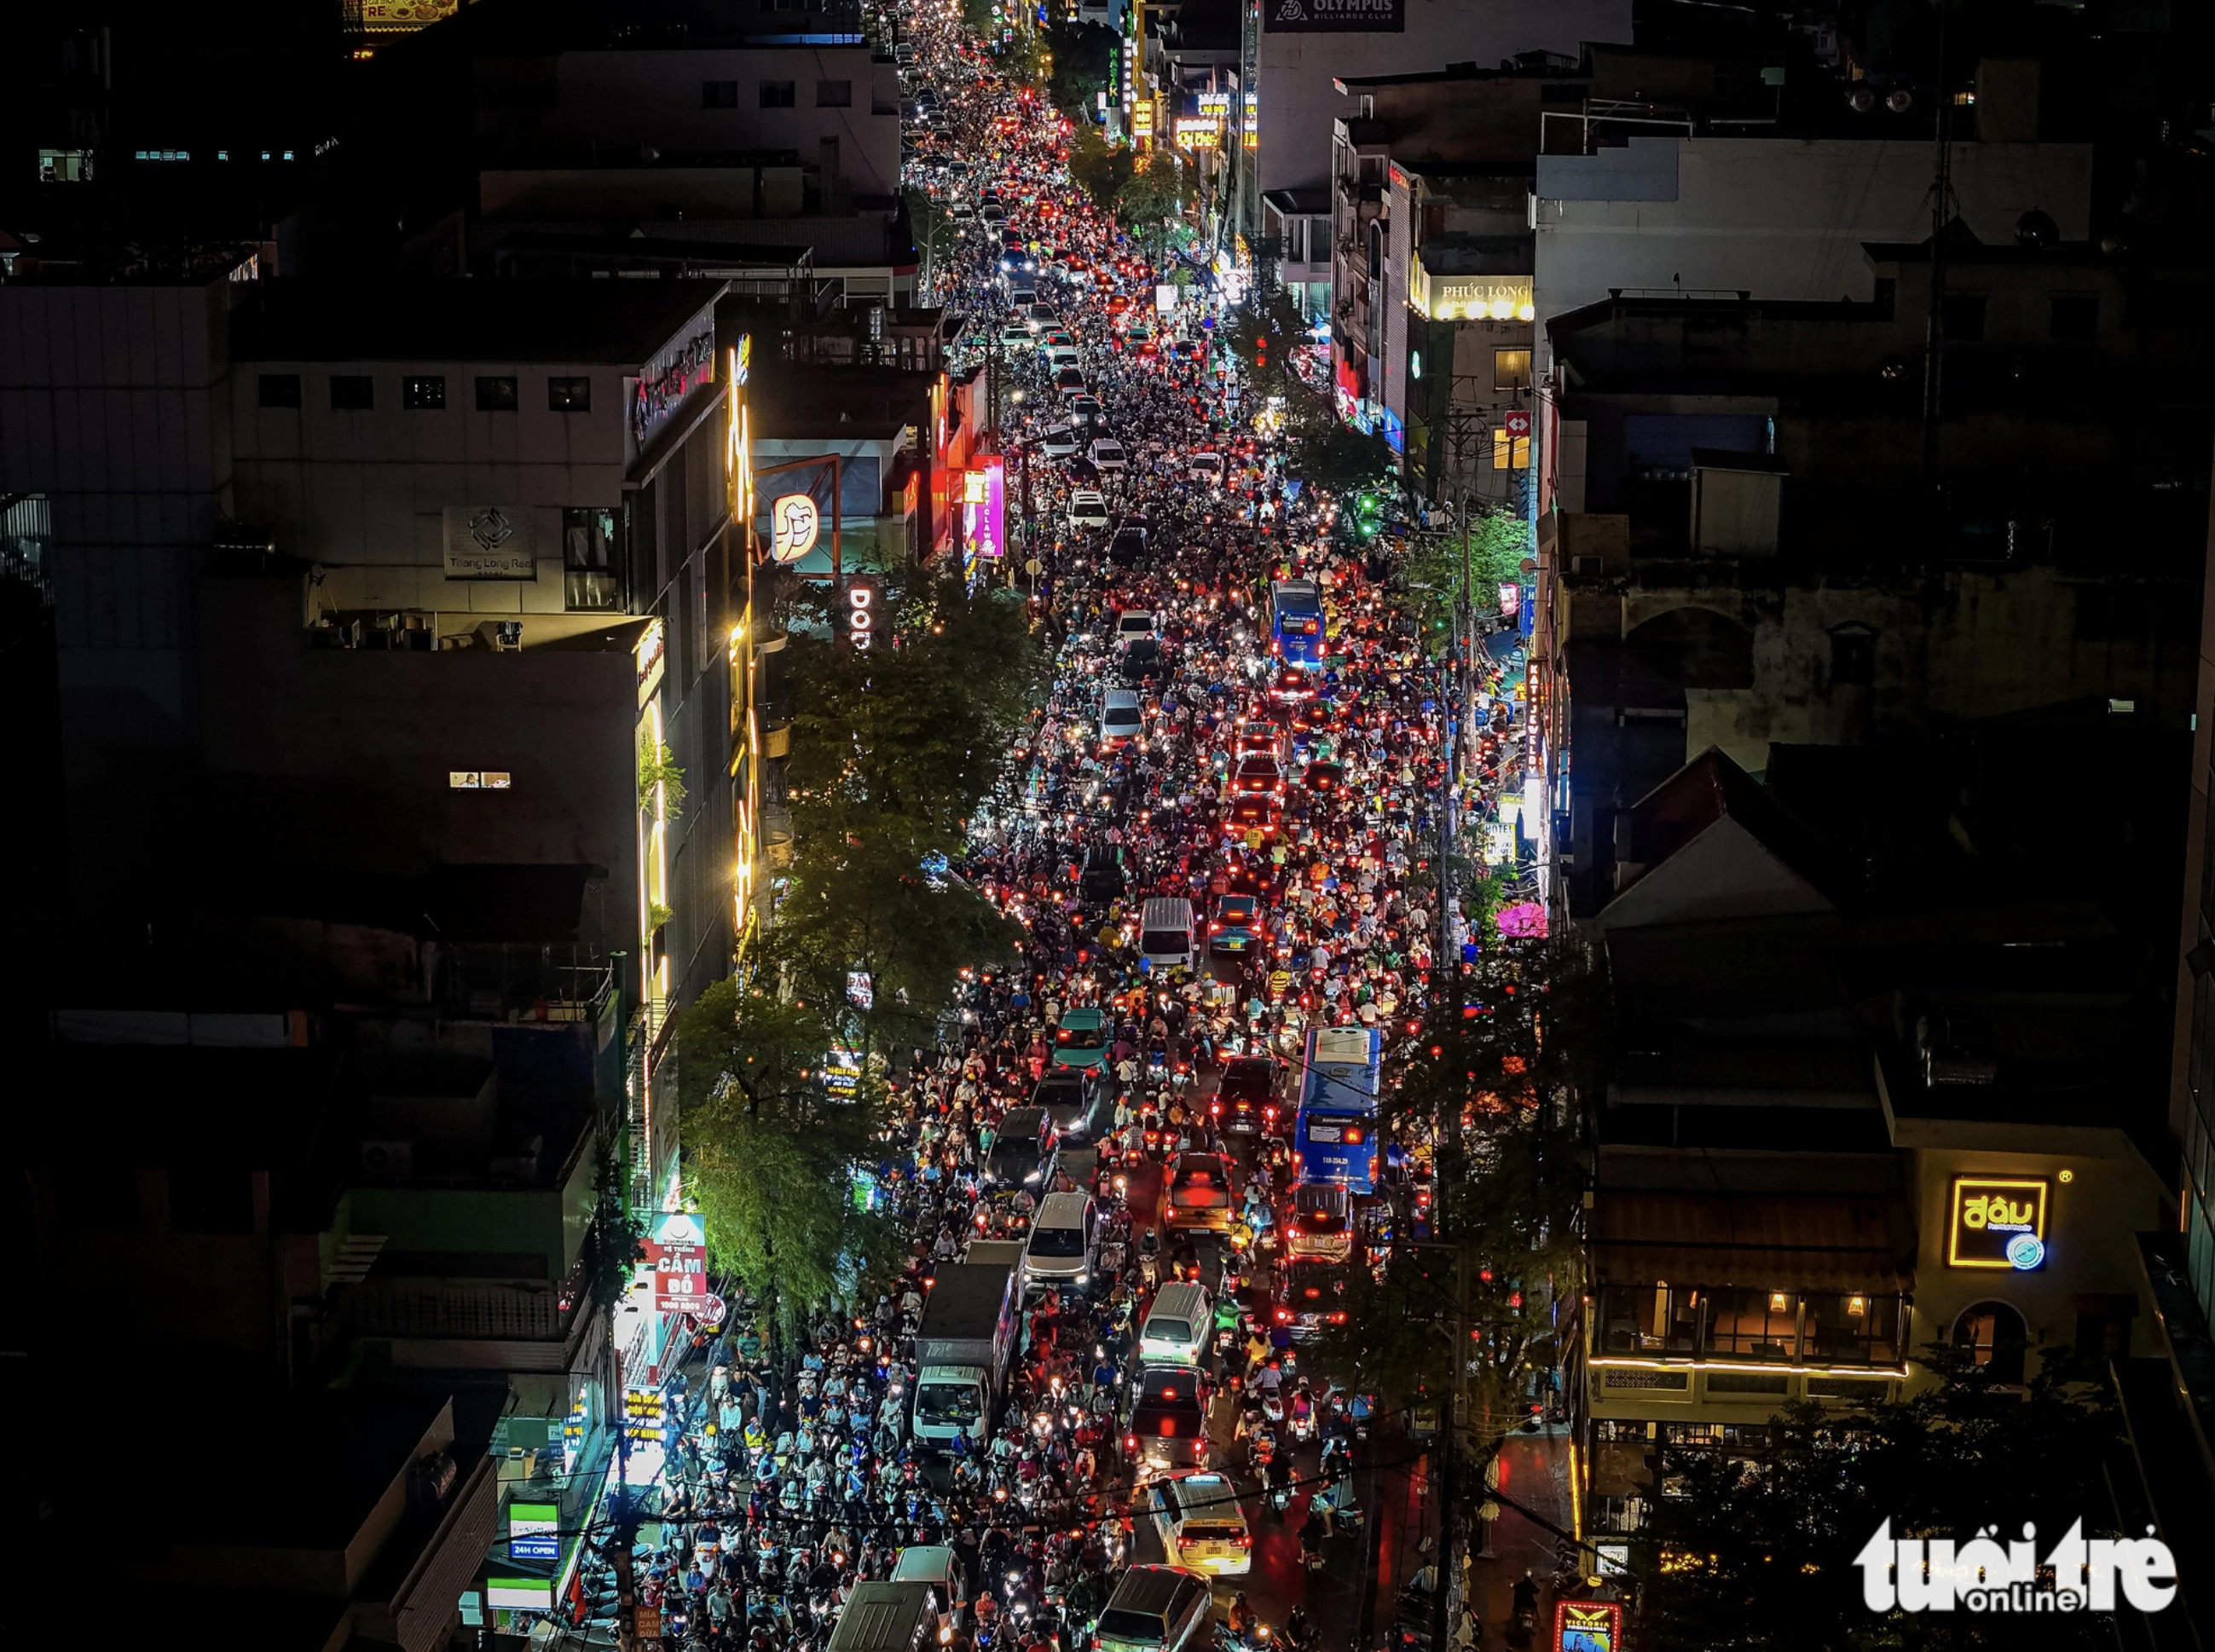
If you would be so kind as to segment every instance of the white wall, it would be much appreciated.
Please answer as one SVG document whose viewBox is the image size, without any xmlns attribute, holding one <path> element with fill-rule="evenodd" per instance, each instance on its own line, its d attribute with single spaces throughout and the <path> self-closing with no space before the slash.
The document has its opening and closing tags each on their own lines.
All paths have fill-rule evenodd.
<svg viewBox="0 0 2215 1652">
<path fill-rule="evenodd" d="M 1624 288 L 1746 290 L 1756 298 L 1822 301 L 1873 297 L 1873 276 L 1861 248 L 1864 242 L 1921 242 L 1930 235 L 1933 153 L 1928 141 L 1683 138 L 1641 138 L 1592 156 L 1539 156 L 1536 189 L 1536 299 L 1543 356 L 1545 321 Z M 2018 217 L 2034 208 L 2051 216 L 2065 242 L 2088 236 L 2091 156 L 2089 145 L 1960 143 L 1953 149 L 1953 179 L 1959 214 L 1983 241 L 2011 244 Z"/>
<path fill-rule="evenodd" d="M 1471 61 L 1488 70 L 1520 52 L 1543 50 L 1575 56 L 1585 41 L 1629 43 L 1632 38 L 1630 0 L 1406 0 L 1403 33 L 1261 34 L 1259 64 L 1259 187 L 1263 191 L 1322 186 L 1328 181 L 1333 118 L 1353 113 L 1332 89 L 1335 77 L 1415 73 L 1440 70 L 1449 63 Z"/>
</svg>

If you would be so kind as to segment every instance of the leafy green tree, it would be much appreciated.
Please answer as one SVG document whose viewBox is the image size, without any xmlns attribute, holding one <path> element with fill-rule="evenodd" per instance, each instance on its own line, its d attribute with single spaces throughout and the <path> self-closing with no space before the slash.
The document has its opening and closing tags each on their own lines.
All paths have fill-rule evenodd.
<svg viewBox="0 0 2215 1652">
<path fill-rule="evenodd" d="M 1965 1612 L 1874 1614 L 1865 1608 L 1855 1557 L 1887 1518 L 1895 1538 L 1966 1538 L 1996 1523 L 2003 1543 L 2035 1521 L 2040 1557 L 2079 1518 L 2086 1537 L 2113 1534 L 2099 1525 L 2098 1511 L 2111 1507 L 2102 1465 L 2123 1443 L 2112 1398 L 2062 1348 L 2050 1352 L 2020 1396 L 2001 1388 L 1959 1350 L 1940 1345 L 1925 1354 L 1943 1380 L 1910 1398 L 1850 1415 L 1802 1401 L 1770 1420 L 1765 1442 L 1750 1453 L 1665 1447 L 1656 1454 L 1666 1494 L 1655 1500 L 1633 1562 L 1641 1582 L 1637 1645 L 1660 1652 L 1774 1648 L 1785 1624 L 1792 1644 L 1818 1652 L 1960 1652 L 1973 1649 L 2112 1647 L 2114 1620 L 2097 1612 L 1985 1617 Z"/>
<path fill-rule="evenodd" d="M 1096 94 L 1111 84 L 1120 49 L 1120 38 L 1108 28 L 1089 22 L 1053 21 L 1043 29 L 1043 45 L 1051 57 L 1051 70 L 1046 89 L 1052 104 L 1082 130 L 1089 130 L 1096 105 Z"/>
<path fill-rule="evenodd" d="M 1560 1328 L 1574 1323 L 1583 1272 L 1576 1221 L 1584 1182 L 1572 1098 L 1591 1077 L 1570 1049 L 1598 1033 L 1589 1017 L 1604 1003 L 1576 954 L 1548 954 L 1541 945 L 1494 943 L 1461 979 L 1462 1011 L 1442 1000 L 1420 1020 L 1389 1030 L 1384 1123 L 1403 1139 L 1430 1143 L 1433 1166 L 1427 1240 L 1408 1237 L 1419 1212 L 1402 1212 L 1395 1240 L 1375 1272 L 1355 1279 L 1346 1325 L 1326 1343 L 1326 1358 L 1347 1361 L 1393 1410 L 1444 1400 L 1458 1386 L 1463 1399 L 1459 1447 L 1466 1470 L 1478 1472 L 1527 1414 L 1529 1374 L 1557 1361 Z"/>
<path fill-rule="evenodd" d="M 1114 201 L 1117 219 L 1150 253 L 1158 256 L 1168 242 L 1167 222 L 1180 217 L 1182 203 L 1181 166 L 1172 152 L 1158 146 L 1120 187 Z"/>
<path fill-rule="evenodd" d="M 837 1038 L 835 1004 L 802 995 L 781 997 L 765 987 L 728 979 L 709 987 L 680 1015 L 675 1031 L 686 1185 L 699 1202 L 714 1262 L 738 1276 L 785 1330 L 871 1271 L 893 1239 L 853 1197 L 853 1171 L 878 1157 L 874 1144 L 882 1123 L 883 1086 L 866 1066 L 853 1099 L 834 1098 L 825 1090 L 825 1071 Z"/>
<path fill-rule="evenodd" d="M 1419 537 L 1407 554 L 1403 566 L 1418 603 L 1419 615 L 1427 633 L 1443 637 L 1451 626 L 1453 605 L 1467 575 L 1470 599 L 1479 615 L 1494 611 L 1499 584 L 1523 581 L 1522 564 L 1530 553 L 1528 529 L 1522 518 L 1504 510 L 1472 506 L 1467 527 L 1466 554 L 1462 530 Z"/>
<path fill-rule="evenodd" d="M 1126 147 L 1112 144 L 1094 127 L 1088 126 L 1079 130 L 1071 149 L 1068 164 L 1072 179 L 1098 208 L 1113 211 L 1122 187 L 1132 175 L 1134 168 L 1132 152 Z"/>
</svg>

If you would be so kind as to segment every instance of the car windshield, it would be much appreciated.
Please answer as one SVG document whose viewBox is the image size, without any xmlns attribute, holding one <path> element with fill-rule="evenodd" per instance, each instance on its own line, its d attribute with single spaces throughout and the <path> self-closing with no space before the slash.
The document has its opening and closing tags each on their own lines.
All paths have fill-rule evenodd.
<svg viewBox="0 0 2215 1652">
<path fill-rule="evenodd" d="M 1030 1240 L 1029 1251 L 1033 1257 L 1061 1259 L 1078 1258 L 1083 1255 L 1083 1233 L 1079 1227 L 1053 1227 L 1035 1229 Z"/>
<path fill-rule="evenodd" d="M 1336 1186 L 1308 1184 L 1296 1188 L 1294 1203 L 1295 1220 L 1301 1225 L 1317 1233 L 1331 1233 L 1343 1228 L 1346 1223 L 1346 1196 L 1344 1190 Z"/>
<path fill-rule="evenodd" d="M 1164 1624 L 1159 1618 L 1125 1609 L 1111 1608 L 1103 1613 L 1097 1625 L 1098 1635 L 1105 1638 L 1149 1644 L 1161 1643 L 1165 1638 Z"/>
<path fill-rule="evenodd" d="M 981 1397 L 974 1385 L 924 1382 L 918 1387 L 916 1404 L 918 1422 L 938 1426 L 969 1427 L 978 1422 L 981 1416 Z"/>
<path fill-rule="evenodd" d="M 1088 1027 L 1078 1026 L 1061 1028 L 1060 1038 L 1062 1043 L 1077 1049 L 1092 1049 L 1102 1047 L 1104 1041 L 1104 1029 L 1096 1026 Z"/>
</svg>

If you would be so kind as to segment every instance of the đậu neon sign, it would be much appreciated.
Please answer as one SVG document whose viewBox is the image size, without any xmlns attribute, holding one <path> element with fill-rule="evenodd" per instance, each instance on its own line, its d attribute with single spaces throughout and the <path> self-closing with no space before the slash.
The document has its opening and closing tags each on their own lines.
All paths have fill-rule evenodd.
<svg viewBox="0 0 2215 1652">
<path fill-rule="evenodd" d="M 1951 1187 L 1947 1265 L 1960 1268 L 2028 1271 L 2041 1266 L 2045 1259 L 2050 1184 L 2045 1178 L 1956 1177 Z"/>
</svg>

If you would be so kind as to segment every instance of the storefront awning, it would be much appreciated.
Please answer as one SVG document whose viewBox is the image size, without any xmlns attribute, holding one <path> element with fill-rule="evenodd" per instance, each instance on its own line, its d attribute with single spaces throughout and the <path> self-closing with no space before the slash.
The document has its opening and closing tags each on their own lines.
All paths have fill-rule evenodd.
<svg viewBox="0 0 2215 1652">
<path fill-rule="evenodd" d="M 1591 1245 L 1596 1282 L 1617 1284 L 1742 1285 L 1776 1289 L 1912 1291 L 1917 1245 L 1912 1217 L 1901 1201 L 1880 1195 L 1696 1193 L 1653 1190 L 1599 1190 L 1592 1213 Z"/>
</svg>

